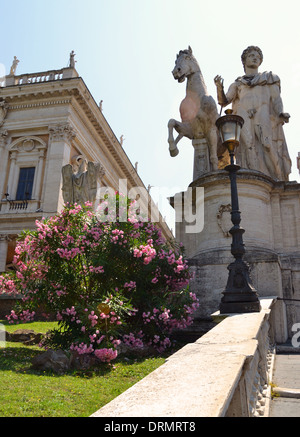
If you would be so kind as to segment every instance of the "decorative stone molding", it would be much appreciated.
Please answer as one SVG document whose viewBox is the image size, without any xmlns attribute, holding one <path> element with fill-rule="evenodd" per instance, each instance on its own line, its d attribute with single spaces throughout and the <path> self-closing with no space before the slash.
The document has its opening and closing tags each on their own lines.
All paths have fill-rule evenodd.
<svg viewBox="0 0 300 437">
<path fill-rule="evenodd" d="M 26 152 L 28 153 L 33 151 L 34 150 L 46 149 L 47 148 L 47 144 L 40 138 L 35 136 L 24 136 L 13 141 L 10 146 L 10 151 L 13 152 Z"/>
<path fill-rule="evenodd" d="M 8 106 L 7 102 L 3 99 L 0 99 L 0 127 L 4 124 L 4 120 L 5 120 L 7 114 Z"/>
<path fill-rule="evenodd" d="M 46 106 L 63 105 L 71 103 L 71 99 L 64 99 L 60 100 L 55 100 L 39 102 L 30 103 L 22 104 L 14 104 L 10 105 L 10 109 L 13 110 L 19 110 L 33 108 L 45 107 Z"/>
<path fill-rule="evenodd" d="M 23 151 L 27 152 L 31 152 L 35 147 L 35 144 L 33 140 L 31 139 L 28 139 L 24 140 L 21 146 Z"/>
<path fill-rule="evenodd" d="M 63 124 L 58 124 L 50 126 L 49 125 L 50 140 L 53 141 L 62 141 L 60 140 L 71 141 L 75 138 L 76 134 L 74 129 L 69 123 L 65 123 Z"/>
<path fill-rule="evenodd" d="M 12 240 L 11 239 L 9 235 L 7 234 L 0 234 L 0 242 L 4 242 L 4 241 L 8 242 Z"/>
<path fill-rule="evenodd" d="M 1 131 L 0 132 L 0 148 L 5 147 L 5 146 L 7 142 L 8 132 L 5 130 Z"/>
</svg>

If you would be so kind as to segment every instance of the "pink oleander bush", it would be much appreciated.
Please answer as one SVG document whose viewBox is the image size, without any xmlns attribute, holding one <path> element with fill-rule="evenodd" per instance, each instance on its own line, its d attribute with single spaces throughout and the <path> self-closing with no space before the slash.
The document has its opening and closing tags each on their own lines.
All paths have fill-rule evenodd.
<svg viewBox="0 0 300 437">
<path fill-rule="evenodd" d="M 170 337 L 174 329 L 183 329 L 192 324 L 194 312 L 199 305 L 195 295 L 189 291 L 190 272 L 181 247 L 173 242 L 167 242 L 162 238 L 161 231 L 154 223 L 141 220 L 135 210 L 135 204 L 116 192 L 115 206 L 111 209 L 107 198 L 100 206 L 99 212 L 93 212 L 91 206 L 67 205 L 60 214 L 36 222 L 36 230 L 23 232 L 19 240 L 15 251 L 14 264 L 16 271 L 14 275 L 7 274 L 0 276 L 0 293 L 24 295 L 22 301 L 7 317 L 10 323 L 15 323 L 33 320 L 36 310 L 41 307 L 48 313 L 55 316 L 59 327 L 51 332 L 44 344 L 45 347 L 69 349 L 80 354 L 93 354 L 102 361 L 107 363 L 116 358 L 120 345 L 124 344 L 128 347 L 141 348 L 151 346 L 161 352 L 172 345 Z M 124 221 L 124 211 L 128 213 Z"/>
</svg>

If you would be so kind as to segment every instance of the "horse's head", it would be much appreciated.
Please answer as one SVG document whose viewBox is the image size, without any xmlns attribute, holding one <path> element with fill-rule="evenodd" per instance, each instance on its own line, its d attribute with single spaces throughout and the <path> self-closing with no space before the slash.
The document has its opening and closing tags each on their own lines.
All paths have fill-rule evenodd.
<svg viewBox="0 0 300 437">
<path fill-rule="evenodd" d="M 185 50 L 181 50 L 177 56 L 175 63 L 175 67 L 172 72 L 173 75 L 176 80 L 180 83 L 184 81 L 186 77 L 187 77 L 191 74 L 197 72 L 195 71 L 199 71 L 199 66 L 194 56 L 193 55 L 191 47 L 189 45 L 189 48 Z"/>
</svg>

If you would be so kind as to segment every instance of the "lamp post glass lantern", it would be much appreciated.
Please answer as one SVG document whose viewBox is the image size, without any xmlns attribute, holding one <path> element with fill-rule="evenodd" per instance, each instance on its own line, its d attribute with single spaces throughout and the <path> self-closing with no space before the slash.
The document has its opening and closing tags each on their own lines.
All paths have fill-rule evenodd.
<svg viewBox="0 0 300 437">
<path fill-rule="evenodd" d="M 219 118 L 216 123 L 222 141 L 229 151 L 230 159 L 230 164 L 225 167 L 229 174 L 231 186 L 231 219 L 233 226 L 230 230 L 232 237 L 231 252 L 235 259 L 228 267 L 229 273 L 227 284 L 221 300 L 220 309 L 220 314 L 233 313 L 241 313 L 256 312 L 260 311 L 260 304 L 257 292 L 251 281 L 249 265 L 243 259 L 245 252 L 243 237 L 244 229 L 240 227 L 241 215 L 239 208 L 236 174 L 240 167 L 234 161 L 234 154 L 235 150 L 239 145 L 240 134 L 244 121 L 242 117 L 233 114 L 231 109 L 225 111 L 225 116 Z"/>
<path fill-rule="evenodd" d="M 233 110 L 229 109 L 225 111 L 226 115 L 217 119 L 216 124 L 219 131 L 222 143 L 226 146 L 229 152 L 231 160 L 231 164 L 234 164 L 234 154 L 235 148 L 239 146 L 240 135 L 241 129 L 244 123 L 244 121 L 242 117 L 233 114 Z"/>
</svg>

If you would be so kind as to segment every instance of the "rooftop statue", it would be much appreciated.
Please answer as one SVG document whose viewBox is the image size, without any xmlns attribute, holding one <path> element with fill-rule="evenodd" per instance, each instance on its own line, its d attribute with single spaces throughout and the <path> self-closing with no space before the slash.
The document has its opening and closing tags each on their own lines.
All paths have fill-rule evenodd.
<svg viewBox="0 0 300 437">
<path fill-rule="evenodd" d="M 228 90 L 227 94 L 224 93 L 223 78 L 218 75 L 214 78 L 217 89 L 218 102 L 223 108 L 232 102 L 233 113 L 243 117 L 244 125 L 241 131 L 241 141 L 236 153 L 236 160 L 241 167 L 260 171 L 275 179 L 287 181 L 291 170 L 291 163 L 283 131 L 283 125 L 289 121 L 290 115 L 284 112 L 282 103 L 280 81 L 279 77 L 271 72 L 258 73 L 258 69 L 264 59 L 261 49 L 255 46 L 249 46 L 243 52 L 241 57 L 244 68 L 245 75 L 238 77 Z"/>
<path fill-rule="evenodd" d="M 173 76 L 180 83 L 187 79 L 186 93 L 186 97 L 181 103 L 180 108 L 181 122 L 174 119 L 169 120 L 168 125 L 169 135 L 168 139 L 170 155 L 174 157 L 179 153 L 177 146 L 178 142 L 184 137 L 194 140 L 204 138 L 206 139 L 209 151 L 210 170 L 214 171 L 218 169 L 218 149 L 219 137 L 215 123 L 218 116 L 217 107 L 215 101 L 208 93 L 199 65 L 193 54 L 191 47 L 180 51 L 176 58 L 175 67 L 172 72 Z M 174 128 L 179 135 L 174 140 L 173 133 Z"/>
<path fill-rule="evenodd" d="M 13 62 L 11 67 L 10 70 L 10 75 L 15 75 L 17 66 L 20 61 L 18 60 L 16 56 L 14 56 Z"/>
<path fill-rule="evenodd" d="M 65 165 L 62 169 L 63 184 L 62 189 L 64 202 L 72 204 L 76 203 L 82 205 L 86 202 L 94 202 L 96 198 L 97 188 L 97 180 L 102 178 L 106 172 L 100 163 L 89 162 L 80 155 L 74 157 L 71 164 Z"/>
<path fill-rule="evenodd" d="M 76 55 L 74 51 L 72 50 L 70 54 L 69 65 L 70 68 L 75 68 L 75 63 L 78 61 L 75 61 L 75 57 Z"/>
</svg>

